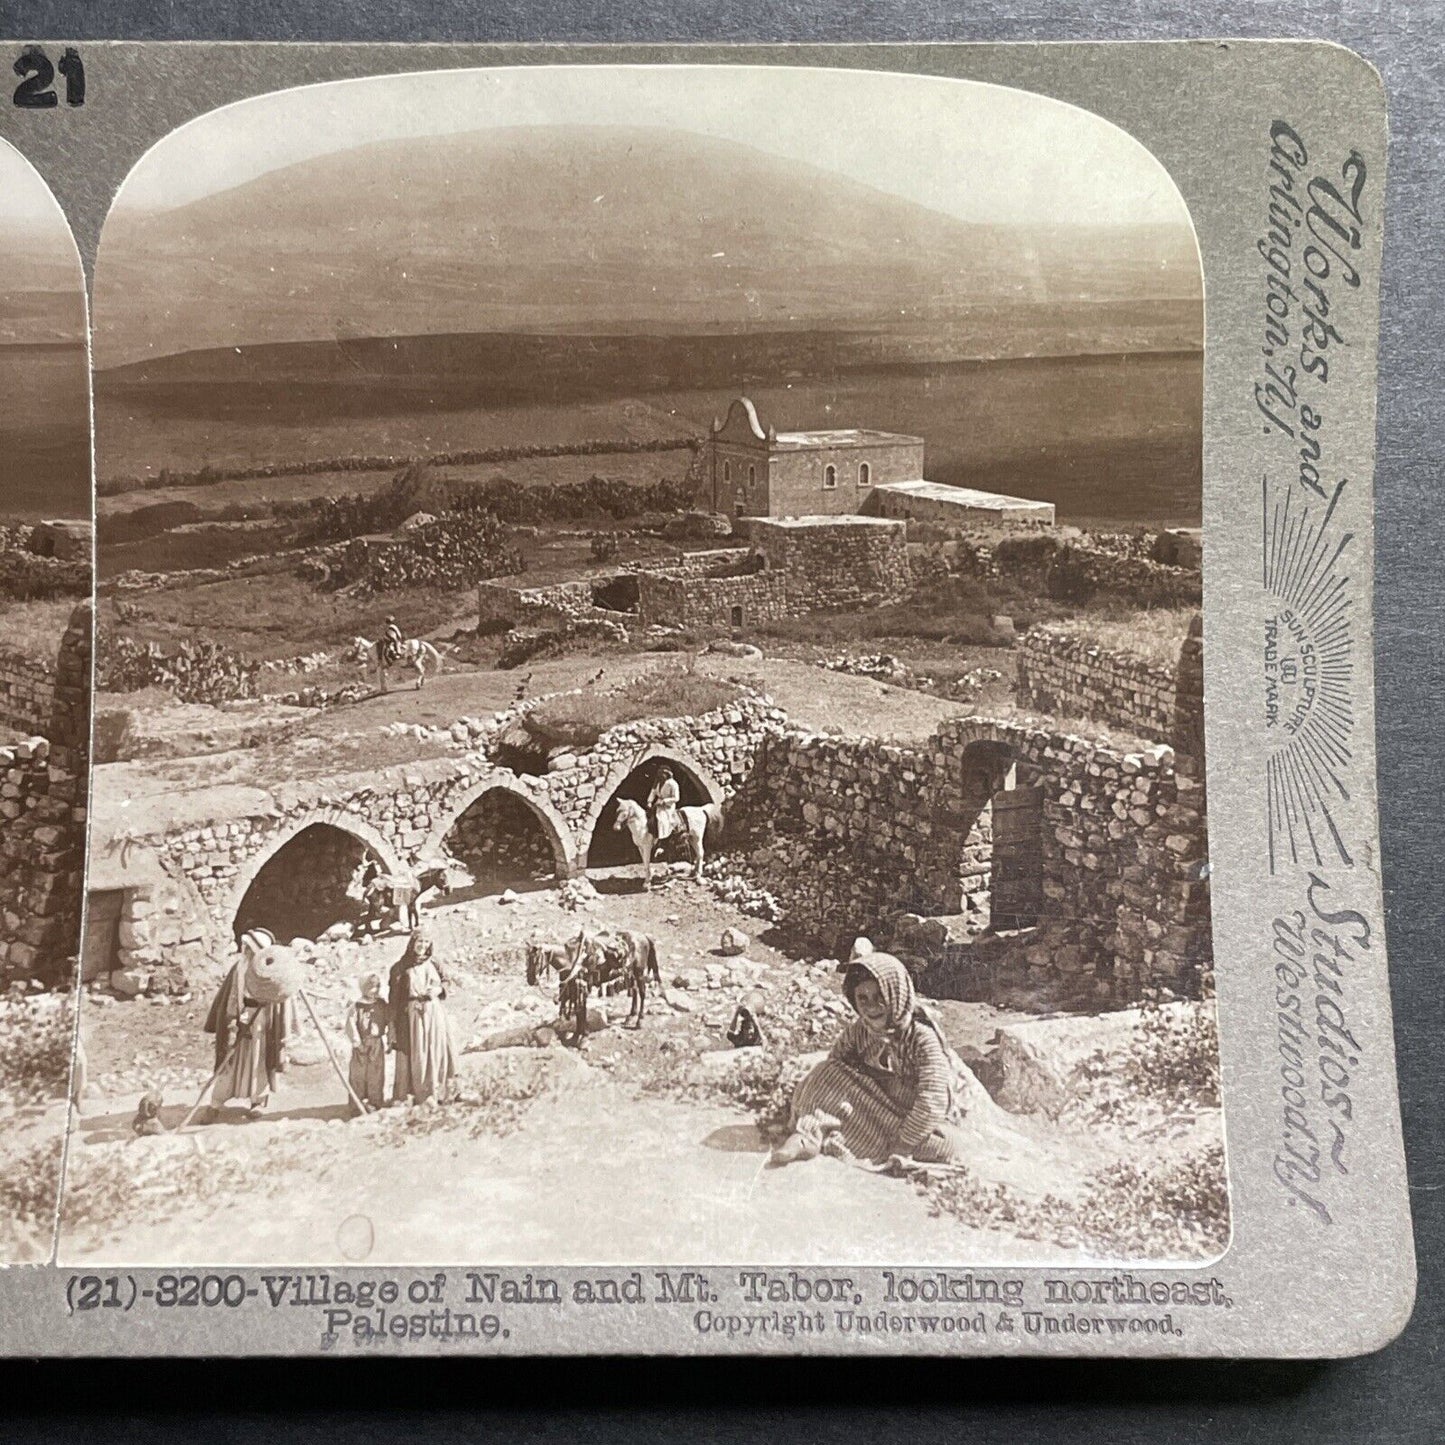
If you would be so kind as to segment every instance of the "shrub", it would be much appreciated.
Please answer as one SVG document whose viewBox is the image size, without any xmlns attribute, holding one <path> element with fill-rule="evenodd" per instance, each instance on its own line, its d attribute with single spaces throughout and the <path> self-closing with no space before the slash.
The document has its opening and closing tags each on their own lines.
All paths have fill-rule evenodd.
<svg viewBox="0 0 1445 1445">
<path fill-rule="evenodd" d="M 618 534 L 613 532 L 595 534 L 591 539 L 590 550 L 591 556 L 595 561 L 602 562 L 610 561 L 616 557 L 619 551 L 620 541 Z"/>
<path fill-rule="evenodd" d="M 347 552 L 340 569 L 345 582 L 362 581 L 379 591 L 424 587 L 457 589 L 494 577 L 514 574 L 525 569 L 522 554 L 510 541 L 510 533 L 487 514 L 450 513 L 375 548 L 357 540 Z"/>
<path fill-rule="evenodd" d="M 12 1099 L 30 1102 L 66 1096 L 71 1054 L 71 1033 L 68 1011 L 55 995 L 27 994 L 21 985 L 12 985 L 0 1008 L 0 1092 Z"/>
<path fill-rule="evenodd" d="M 154 643 L 143 643 L 104 627 L 98 631 L 95 668 L 96 686 L 105 691 L 127 694 L 158 686 L 184 702 L 217 703 L 257 696 L 261 664 L 210 641 L 183 642 L 170 654 Z"/>
<path fill-rule="evenodd" d="M 986 1186 L 966 1169 L 916 1183 L 935 1214 L 950 1216 L 975 1229 L 1002 1229 L 1026 1239 L 1048 1240 L 1066 1248 L 1082 1248 L 1099 1257 L 1142 1261 L 1169 1258 L 1201 1258 L 1221 1252 L 1228 1240 L 1228 1193 L 1222 1144 L 1215 1143 L 1162 1168 L 1118 1162 L 1091 1176 L 1083 1198 L 1063 1199 L 1050 1195 L 1034 1201 L 1001 1183 Z"/>
<path fill-rule="evenodd" d="M 49 1234 L 53 1227 L 59 1188 L 63 1143 L 62 1138 L 52 1138 L 7 1161 L 7 1167 L 0 1174 L 0 1216 L 14 1228 L 32 1234 Z"/>
<path fill-rule="evenodd" d="M 1158 998 L 1145 998 L 1138 1033 L 1130 1049 L 1122 1080 L 1126 1086 L 1177 1107 L 1217 1107 L 1220 1101 L 1218 1022 L 1211 1002 L 1179 1009 L 1166 1009 Z"/>
</svg>

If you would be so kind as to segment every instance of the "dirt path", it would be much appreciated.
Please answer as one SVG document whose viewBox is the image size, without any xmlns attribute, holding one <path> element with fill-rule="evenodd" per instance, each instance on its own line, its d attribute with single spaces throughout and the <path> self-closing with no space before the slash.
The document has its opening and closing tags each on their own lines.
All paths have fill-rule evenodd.
<svg viewBox="0 0 1445 1445">
<path fill-rule="evenodd" d="M 831 967 L 812 968 L 755 939 L 744 960 L 722 959 L 715 946 L 724 926 L 750 923 L 693 883 L 675 880 L 648 895 L 635 891 L 630 869 L 599 878 L 602 898 L 578 913 L 562 907 L 556 889 L 537 891 L 508 906 L 491 897 L 436 909 L 431 926 L 456 983 L 448 1002 L 465 1085 L 487 1096 L 488 1081 L 521 1065 L 544 1072 L 543 1085 L 492 1133 L 464 1110 L 398 1110 L 348 1123 L 339 1084 L 314 1038 L 304 1039 L 270 1117 L 152 1139 L 134 1140 L 129 1122 L 148 1075 L 173 1068 L 165 1118 L 178 1124 L 205 1075 L 208 1040 L 198 1032 L 204 991 L 182 1007 L 116 1004 L 83 1015 L 95 1087 L 74 1137 L 77 1188 L 90 1172 L 144 1183 L 134 1209 L 93 1207 L 62 1233 L 64 1260 L 336 1263 L 361 1237 L 376 1262 L 489 1260 L 494 1262 L 775 1261 L 1018 1259 L 1036 1256 L 1042 1246 L 934 1217 L 911 1186 L 825 1159 L 783 1170 L 765 1170 L 767 1147 L 750 1112 L 718 1091 L 687 1092 L 702 1055 L 733 1066 L 723 1033 L 740 993 L 761 990 L 769 1002 L 765 1019 L 801 1053 L 825 1047 L 845 1013 Z M 550 1019 L 556 1011 L 522 976 L 522 941 L 531 933 L 564 938 L 583 921 L 643 928 L 666 940 L 663 971 L 675 1008 L 655 999 L 642 1030 L 605 1029 L 579 1055 L 566 1048 L 477 1050 L 486 1038 Z M 339 1032 L 350 976 L 390 965 L 401 940 L 332 949 L 311 988 L 328 1030 Z M 948 1005 L 951 1030 L 981 1042 L 1003 1017 L 980 1005 Z"/>
</svg>

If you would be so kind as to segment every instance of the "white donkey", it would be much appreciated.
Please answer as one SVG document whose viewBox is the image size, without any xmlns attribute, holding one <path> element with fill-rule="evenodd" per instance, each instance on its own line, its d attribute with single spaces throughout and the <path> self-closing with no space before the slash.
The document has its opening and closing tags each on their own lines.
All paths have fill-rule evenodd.
<svg viewBox="0 0 1445 1445">
<path fill-rule="evenodd" d="M 700 882 L 703 876 L 704 843 L 714 844 L 721 835 L 723 824 L 722 804 L 710 803 L 702 807 L 684 806 L 678 809 L 695 867 L 695 877 Z M 635 800 L 624 798 L 619 800 L 613 826 L 616 831 L 627 830 L 639 852 L 644 869 L 644 890 L 651 890 L 651 857 L 659 839 L 651 831 L 650 819 L 645 808 Z"/>
<path fill-rule="evenodd" d="M 395 661 L 397 666 L 411 666 L 416 672 L 416 687 L 419 691 L 425 683 L 427 662 L 433 663 L 435 671 L 440 671 L 442 659 L 439 651 L 431 643 L 421 639 L 406 639 L 400 644 Z M 353 647 L 356 664 L 368 669 L 374 668 L 378 675 L 381 693 L 387 692 L 386 667 L 382 659 L 381 644 L 358 636 L 354 638 Z"/>
</svg>

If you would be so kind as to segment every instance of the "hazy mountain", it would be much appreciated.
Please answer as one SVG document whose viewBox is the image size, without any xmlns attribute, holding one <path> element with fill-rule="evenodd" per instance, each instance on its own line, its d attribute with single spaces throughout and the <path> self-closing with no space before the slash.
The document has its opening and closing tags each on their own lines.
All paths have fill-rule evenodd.
<svg viewBox="0 0 1445 1445">
<path fill-rule="evenodd" d="M 20 225 L 0 212 L 0 345 L 47 345 L 85 342 L 85 323 L 80 264 L 67 231 L 59 222 L 52 226 Z"/>
<path fill-rule="evenodd" d="M 480 332 L 775 332 L 792 328 L 907 328 L 1017 301 L 1048 305 L 1197 297 L 1200 283 L 1191 238 L 1184 228 L 1021 228 L 968 224 L 821 169 L 729 142 L 664 129 L 560 126 L 506 129 L 369 145 L 305 161 L 161 213 L 115 209 L 103 233 L 96 278 L 96 354 L 101 367 L 184 351 L 296 341 Z"/>
</svg>

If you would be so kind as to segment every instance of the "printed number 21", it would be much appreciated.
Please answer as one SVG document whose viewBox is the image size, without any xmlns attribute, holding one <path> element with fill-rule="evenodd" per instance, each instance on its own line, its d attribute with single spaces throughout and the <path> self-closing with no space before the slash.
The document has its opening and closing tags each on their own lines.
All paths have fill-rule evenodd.
<svg viewBox="0 0 1445 1445">
<path fill-rule="evenodd" d="M 59 102 L 52 86 L 56 69 L 43 50 L 36 47 L 27 47 L 13 65 L 14 72 L 23 78 L 13 94 L 13 104 L 23 108 L 53 108 Z M 64 77 L 67 105 L 82 106 L 85 98 L 85 74 L 79 52 L 71 46 L 64 51 L 58 65 L 59 72 Z"/>
</svg>

